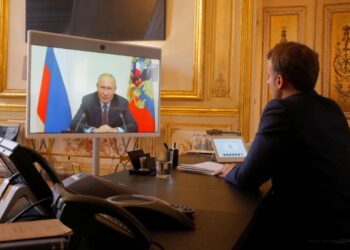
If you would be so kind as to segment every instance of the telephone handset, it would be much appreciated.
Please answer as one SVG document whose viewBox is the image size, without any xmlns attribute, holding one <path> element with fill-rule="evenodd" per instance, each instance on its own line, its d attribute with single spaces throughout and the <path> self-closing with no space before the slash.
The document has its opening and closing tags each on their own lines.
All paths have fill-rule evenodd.
<svg viewBox="0 0 350 250">
<path fill-rule="evenodd" d="M 24 184 L 33 195 L 32 196 L 37 200 L 31 200 L 31 202 L 42 201 L 38 206 L 43 214 L 49 217 L 53 217 L 51 207 L 52 193 L 48 184 L 41 174 L 44 172 L 50 178 L 53 183 L 61 183 L 60 179 L 54 170 L 50 166 L 48 162 L 42 156 L 32 149 L 21 146 L 16 142 L 10 141 L 0 137 L 0 157 L 2 162 L 7 167 L 14 177 L 11 181 L 11 184 Z"/>
<path fill-rule="evenodd" d="M 91 249 L 106 249 L 112 246 L 123 249 L 148 249 L 151 243 L 150 235 L 143 225 L 131 214 L 123 208 L 111 203 L 104 199 L 92 196 L 74 194 L 68 191 L 60 184 L 55 184 L 53 188 L 53 194 L 54 198 L 53 207 L 55 216 L 74 231 L 72 242 L 74 249 L 74 245 L 80 245 L 84 242 Z"/>
<path fill-rule="evenodd" d="M 193 217 L 194 210 L 188 206 L 182 205 L 171 204 L 165 201 L 153 196 L 142 195 L 136 194 L 126 194 L 109 197 L 107 200 L 119 206 L 124 208 L 132 214 L 144 225 L 148 228 L 157 229 L 161 228 L 162 229 L 188 229 L 190 230 L 195 229 L 195 225 L 192 217 Z"/>
</svg>

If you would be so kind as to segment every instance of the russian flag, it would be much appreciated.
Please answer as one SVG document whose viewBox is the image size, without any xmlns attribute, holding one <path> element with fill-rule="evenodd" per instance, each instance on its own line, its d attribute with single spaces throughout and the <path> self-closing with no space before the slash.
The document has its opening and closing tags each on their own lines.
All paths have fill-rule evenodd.
<svg viewBox="0 0 350 250">
<path fill-rule="evenodd" d="M 40 91 L 37 112 L 40 119 L 44 125 L 44 131 L 48 133 L 59 133 L 68 130 L 72 119 L 71 109 L 67 93 L 54 51 L 52 47 L 48 47 L 46 54 Z"/>
<path fill-rule="evenodd" d="M 138 132 L 155 132 L 155 113 L 153 92 L 153 88 L 150 69 L 148 64 L 144 58 L 134 58 L 131 73 L 128 96 L 129 96 L 129 108 L 138 126 Z"/>
</svg>

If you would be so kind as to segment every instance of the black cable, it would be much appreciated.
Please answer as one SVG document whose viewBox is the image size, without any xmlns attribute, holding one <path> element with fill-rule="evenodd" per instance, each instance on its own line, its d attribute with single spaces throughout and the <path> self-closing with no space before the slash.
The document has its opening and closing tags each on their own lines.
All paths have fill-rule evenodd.
<svg viewBox="0 0 350 250">
<path fill-rule="evenodd" d="M 36 213 L 38 214 L 24 214 L 21 216 L 20 221 L 28 221 L 39 220 L 49 219 L 53 218 L 47 215 Z"/>
<path fill-rule="evenodd" d="M 44 198 L 40 200 L 33 203 L 25 208 L 17 214 L 11 219 L 5 222 L 6 224 L 8 223 L 10 223 L 14 222 L 26 212 L 33 208 L 34 207 L 46 201 L 52 200 L 52 197 L 48 197 Z"/>
<path fill-rule="evenodd" d="M 151 243 L 152 244 L 156 245 L 156 247 L 157 245 L 159 249 L 164 250 L 166 249 L 161 245 L 161 244 L 157 242 L 152 240 Z"/>
</svg>

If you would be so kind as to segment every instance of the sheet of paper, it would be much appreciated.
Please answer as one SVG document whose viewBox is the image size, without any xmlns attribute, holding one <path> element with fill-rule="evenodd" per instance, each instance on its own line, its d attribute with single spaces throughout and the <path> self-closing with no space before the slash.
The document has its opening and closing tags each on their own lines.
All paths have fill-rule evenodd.
<svg viewBox="0 0 350 250">
<path fill-rule="evenodd" d="M 66 226 L 61 222 L 57 219 L 50 219 L 46 220 L 26 221 L 21 222 L 17 222 L 5 224 L 0 224 L 0 242 L 4 242 L 8 241 L 30 239 L 41 238 L 61 236 L 67 236 L 72 234 L 72 230 Z"/>
<path fill-rule="evenodd" d="M 195 164 L 180 164 L 178 167 L 179 170 L 187 171 L 192 172 L 210 175 L 213 175 L 215 171 L 222 168 L 223 166 L 223 164 L 218 163 L 210 161 L 206 161 L 208 162 L 204 162 Z"/>
</svg>

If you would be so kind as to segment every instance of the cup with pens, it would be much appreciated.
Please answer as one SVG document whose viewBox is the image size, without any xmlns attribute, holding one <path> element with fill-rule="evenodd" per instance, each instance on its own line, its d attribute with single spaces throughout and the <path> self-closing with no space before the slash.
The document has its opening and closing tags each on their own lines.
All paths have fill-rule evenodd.
<svg viewBox="0 0 350 250">
<path fill-rule="evenodd" d="M 156 170 L 157 176 L 158 178 L 167 179 L 170 177 L 172 171 L 172 167 L 173 168 L 177 166 L 177 160 L 173 157 L 177 154 L 174 152 L 178 151 L 176 148 L 176 144 L 174 144 L 174 148 L 169 148 L 167 144 L 165 142 L 164 145 L 166 149 L 166 154 L 164 159 L 162 160 L 158 159 L 156 162 Z M 176 164 L 175 166 L 174 164 L 174 159 Z"/>
<path fill-rule="evenodd" d="M 166 160 L 171 161 L 172 163 L 172 167 L 175 168 L 178 166 L 178 162 L 179 152 L 177 148 L 176 147 L 176 142 L 174 142 L 173 147 L 174 148 L 169 148 L 167 144 L 165 142 L 164 145 L 167 151 L 166 156 Z"/>
</svg>

